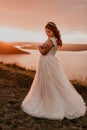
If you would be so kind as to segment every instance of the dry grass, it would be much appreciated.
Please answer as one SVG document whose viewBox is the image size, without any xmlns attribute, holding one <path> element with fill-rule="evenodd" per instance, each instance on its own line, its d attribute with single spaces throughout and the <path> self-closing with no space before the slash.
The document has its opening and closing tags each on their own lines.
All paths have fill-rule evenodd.
<svg viewBox="0 0 87 130">
<path fill-rule="evenodd" d="M 25 96 L 29 90 L 33 80 L 35 73 L 36 72 L 33 72 L 27 71 L 16 66 L 13 66 L 0 64 L 0 130 L 87 130 L 87 113 L 85 117 L 77 118 L 79 119 L 70 120 L 64 119 L 63 121 L 55 120 L 41 119 L 35 118 L 31 116 L 26 114 L 22 111 L 20 107 L 23 100 Z M 82 85 L 78 83 L 78 84 L 75 83 L 74 85 L 79 93 L 81 94 L 86 102 L 87 104 L 87 86 L 82 86 Z"/>
</svg>

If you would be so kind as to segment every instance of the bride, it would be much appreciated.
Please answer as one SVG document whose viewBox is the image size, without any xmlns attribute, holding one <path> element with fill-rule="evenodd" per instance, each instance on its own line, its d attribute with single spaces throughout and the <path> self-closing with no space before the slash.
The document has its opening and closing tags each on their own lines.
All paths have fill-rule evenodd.
<svg viewBox="0 0 87 130">
<path fill-rule="evenodd" d="M 57 119 L 62 120 L 65 118 L 72 119 L 80 117 L 85 115 L 86 111 L 86 105 L 82 97 L 76 90 L 69 80 L 68 79 L 65 73 L 60 65 L 59 61 L 56 59 L 55 54 L 58 48 L 62 46 L 62 41 L 60 35 L 60 33 L 55 23 L 49 21 L 45 27 L 45 31 L 48 38 L 45 43 L 42 43 L 44 44 L 38 46 L 38 47 L 40 54 L 40 58 L 37 65 L 36 72 L 30 91 L 27 94 L 22 103 L 21 107 L 23 111 L 32 116 L 40 118 Z"/>
</svg>

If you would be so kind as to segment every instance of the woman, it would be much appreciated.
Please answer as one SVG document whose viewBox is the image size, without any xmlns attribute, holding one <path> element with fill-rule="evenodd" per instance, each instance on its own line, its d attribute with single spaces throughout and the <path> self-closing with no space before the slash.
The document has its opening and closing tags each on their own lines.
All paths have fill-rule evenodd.
<svg viewBox="0 0 87 130">
<path fill-rule="evenodd" d="M 77 118 L 85 115 L 86 111 L 86 106 L 84 101 L 80 94 L 78 93 L 70 82 L 67 78 L 63 70 L 60 65 L 59 61 L 55 58 L 55 54 L 57 50 L 57 48 L 62 46 L 62 41 L 60 35 L 60 33 L 55 24 L 56 23 L 50 22 L 49 21 L 45 27 L 45 30 L 48 37 L 47 41 L 42 45 L 39 45 L 38 47 L 41 54 L 40 57 L 37 67 L 35 77 L 31 86 L 31 88 L 30 90 L 23 101 L 21 106 L 24 112 L 35 117 L 41 118 L 56 119 L 63 120 L 66 116 L 66 118 L 71 119 Z"/>
</svg>

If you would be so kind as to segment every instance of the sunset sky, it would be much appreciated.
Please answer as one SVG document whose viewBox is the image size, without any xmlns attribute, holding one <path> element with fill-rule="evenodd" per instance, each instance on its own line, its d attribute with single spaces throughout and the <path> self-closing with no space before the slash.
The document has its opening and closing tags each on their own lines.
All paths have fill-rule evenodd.
<svg viewBox="0 0 87 130">
<path fill-rule="evenodd" d="M 0 0 L 0 41 L 33 41 L 37 42 L 39 41 L 41 42 L 45 40 L 46 38 L 44 27 L 45 26 L 47 22 L 51 21 L 55 22 L 61 33 L 61 36 L 64 43 L 87 43 L 87 0 Z"/>
</svg>

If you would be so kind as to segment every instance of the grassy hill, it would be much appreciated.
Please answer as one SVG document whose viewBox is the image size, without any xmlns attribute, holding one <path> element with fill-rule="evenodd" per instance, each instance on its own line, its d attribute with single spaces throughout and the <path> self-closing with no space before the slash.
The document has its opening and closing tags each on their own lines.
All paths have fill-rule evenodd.
<svg viewBox="0 0 87 130">
<path fill-rule="evenodd" d="M 65 118 L 65 119 L 61 121 L 59 120 L 53 120 L 41 118 L 40 119 L 38 118 L 33 117 L 23 112 L 21 108 L 21 104 L 24 99 L 26 95 L 29 91 L 35 75 L 35 72 L 28 71 L 23 69 L 16 66 L 6 65 L 0 64 L 0 130 L 87 130 L 87 112 L 86 115 L 84 117 L 76 118 L 78 119 L 69 120 Z M 87 86 L 84 86 L 78 83 L 75 83 L 74 86 L 77 90 L 83 97 L 86 103 L 87 103 Z M 50 92 L 50 88 L 49 86 L 49 90 Z"/>
</svg>

